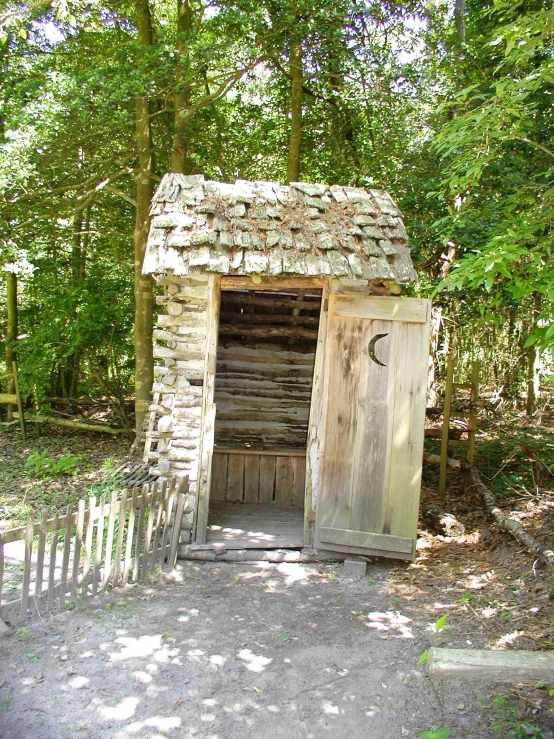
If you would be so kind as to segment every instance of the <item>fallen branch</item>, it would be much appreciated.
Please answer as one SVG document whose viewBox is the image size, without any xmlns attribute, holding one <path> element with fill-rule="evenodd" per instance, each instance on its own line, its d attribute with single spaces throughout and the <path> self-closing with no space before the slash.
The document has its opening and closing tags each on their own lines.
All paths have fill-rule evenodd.
<svg viewBox="0 0 554 739">
<path fill-rule="evenodd" d="M 428 650 L 427 663 L 427 672 L 430 677 L 452 677 L 516 683 L 521 682 L 541 682 L 550 683 L 554 672 L 554 653 L 548 653 L 533 652 L 522 650 L 500 650 L 496 651 L 461 649 L 449 649 L 432 647 Z"/>
<path fill-rule="evenodd" d="M 493 493 L 487 488 L 479 471 L 473 466 L 469 466 L 469 475 L 472 485 L 477 489 L 481 496 L 487 510 L 495 519 L 499 527 L 511 534 L 534 555 L 552 570 L 554 570 L 554 551 L 545 545 L 542 544 L 529 534 L 517 520 L 511 518 L 507 515 L 497 506 Z"/>
<path fill-rule="evenodd" d="M 102 432 L 112 434 L 123 434 L 127 433 L 127 430 L 123 428 L 117 428 L 102 424 L 95 424 L 43 415 L 31 416 L 25 415 L 25 421 L 28 423 L 47 423 L 55 425 L 73 428 L 81 430 Z M 13 415 L 18 417 L 17 412 Z"/>
</svg>

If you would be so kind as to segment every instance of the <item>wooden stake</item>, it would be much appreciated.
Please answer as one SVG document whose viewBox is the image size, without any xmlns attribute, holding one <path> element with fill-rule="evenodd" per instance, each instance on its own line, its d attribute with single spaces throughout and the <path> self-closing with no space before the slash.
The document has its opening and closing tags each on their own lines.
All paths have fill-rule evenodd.
<svg viewBox="0 0 554 739">
<path fill-rule="evenodd" d="M 427 672 L 430 677 L 451 677 L 515 683 L 522 682 L 540 682 L 551 683 L 554 672 L 554 654 L 519 650 L 501 650 L 495 651 L 463 649 L 447 649 L 431 647 L 428 651 L 427 664 Z"/>
<path fill-rule="evenodd" d="M 446 491 L 446 480 L 447 460 L 449 429 L 451 410 L 451 406 L 453 386 L 454 364 L 454 358 L 450 357 L 448 361 L 443 414 L 442 434 L 441 443 L 441 457 L 439 475 L 439 482 L 438 489 L 439 495 L 444 496 Z"/>
</svg>

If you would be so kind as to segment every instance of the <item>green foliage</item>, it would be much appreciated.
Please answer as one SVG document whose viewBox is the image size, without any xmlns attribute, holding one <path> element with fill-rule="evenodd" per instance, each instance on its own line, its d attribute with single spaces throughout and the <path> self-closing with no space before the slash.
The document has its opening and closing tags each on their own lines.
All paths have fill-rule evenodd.
<svg viewBox="0 0 554 739">
<path fill-rule="evenodd" d="M 416 735 L 421 739 L 447 739 L 453 732 L 446 728 L 433 726 L 430 730 L 421 731 Z"/>
<path fill-rule="evenodd" d="M 518 718 L 518 710 L 509 696 L 500 695 L 495 697 L 493 701 L 492 711 L 493 715 L 493 728 L 500 739 L 525 739 L 529 737 L 533 739 L 554 739 L 554 734 L 548 729 L 532 722 Z"/>
<path fill-rule="evenodd" d="M 25 469 L 34 477 L 45 479 L 51 479 L 63 476 L 75 476 L 80 470 L 79 464 L 82 460 L 82 455 L 74 455 L 69 452 L 57 458 L 48 457 L 48 449 L 43 449 L 42 451 L 34 450 L 28 457 L 25 463 Z"/>
</svg>

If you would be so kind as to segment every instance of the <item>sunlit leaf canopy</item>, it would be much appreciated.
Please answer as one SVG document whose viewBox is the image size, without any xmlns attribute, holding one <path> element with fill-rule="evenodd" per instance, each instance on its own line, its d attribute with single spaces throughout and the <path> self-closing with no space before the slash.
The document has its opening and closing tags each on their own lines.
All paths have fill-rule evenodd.
<svg viewBox="0 0 554 739">
<path fill-rule="evenodd" d="M 189 29 L 177 32 L 178 1 L 150 1 L 153 37 L 147 49 L 138 42 L 135 3 L 63 2 L 3 3 L 0 9 L 0 237 L 2 264 L 23 258 L 35 268 L 19 277 L 22 373 L 49 394 L 69 361 L 86 343 L 89 367 L 110 364 L 126 388 L 133 378 L 133 247 L 138 159 L 135 125 L 135 100 L 148 99 L 154 156 L 153 186 L 170 167 L 177 97 L 186 90 L 186 170 L 230 182 L 237 178 L 285 181 L 289 140 L 291 79 L 289 69 L 291 42 L 300 38 L 302 49 L 302 129 L 300 165 L 302 180 L 378 187 L 390 191 L 402 208 L 411 238 L 413 260 L 420 268 L 419 294 L 434 295 L 446 318 L 437 359 L 454 344 L 465 367 L 476 357 L 493 359 L 515 395 L 526 372 L 527 348 L 537 341 L 544 347 L 552 340 L 551 317 L 554 289 L 550 258 L 554 191 L 552 146 L 553 14 L 548 2 L 466 2 L 462 38 L 452 2 L 371 2 L 367 0 L 220 3 L 191 0 Z"/>
</svg>

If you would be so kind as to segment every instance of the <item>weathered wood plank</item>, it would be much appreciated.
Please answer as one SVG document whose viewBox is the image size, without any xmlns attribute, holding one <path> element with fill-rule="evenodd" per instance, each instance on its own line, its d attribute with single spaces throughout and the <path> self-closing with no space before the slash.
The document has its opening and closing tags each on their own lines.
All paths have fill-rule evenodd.
<svg viewBox="0 0 554 739">
<path fill-rule="evenodd" d="M 147 575 L 150 570 L 151 564 L 151 554 L 150 549 L 152 541 L 152 536 L 155 510 L 159 499 L 159 488 L 156 487 L 152 495 L 150 504 L 148 508 L 148 514 L 144 542 L 144 549 L 142 558 L 142 562 L 140 570 L 140 577 L 143 578 Z"/>
<path fill-rule="evenodd" d="M 122 580 L 123 585 L 127 584 L 132 563 L 132 549 L 134 537 L 134 529 L 136 516 L 138 491 L 135 487 L 132 492 L 132 496 L 130 506 L 126 542 Z"/>
<path fill-rule="evenodd" d="M 174 568 L 176 561 L 181 533 L 181 525 L 186 503 L 186 492 L 188 492 L 188 480 L 185 480 L 181 489 L 177 496 L 177 503 L 174 522 L 171 539 L 170 552 L 168 563 L 170 567 Z"/>
<path fill-rule="evenodd" d="M 273 503 L 274 499 L 275 489 L 276 463 L 276 457 L 274 456 L 264 455 L 260 457 L 260 474 L 259 497 L 259 503 Z"/>
<path fill-rule="evenodd" d="M 268 290 L 274 292 L 290 289 L 305 289 L 310 291 L 316 288 L 322 288 L 327 278 L 314 276 L 312 277 L 289 277 L 285 278 L 259 277 L 257 275 L 255 281 L 252 277 L 234 276 L 223 276 L 221 286 L 223 290 L 250 290 L 261 291 Z"/>
<path fill-rule="evenodd" d="M 219 331 L 221 336 L 246 336 L 256 338 L 291 338 L 316 342 L 317 338 L 317 330 L 300 327 L 262 326 L 250 326 L 227 324 L 220 324 Z"/>
<path fill-rule="evenodd" d="M 362 548 L 367 547 L 384 552 L 399 552 L 411 555 L 413 551 L 413 540 L 406 538 L 395 536 L 380 534 L 369 533 L 364 531 L 337 529 L 334 528 L 322 527 L 320 531 L 320 540 L 323 546 L 333 544 Z"/>
<path fill-rule="evenodd" d="M 103 586 L 106 587 L 111 577 L 112 572 L 111 563 L 113 545 L 117 495 L 117 491 L 113 490 L 109 507 L 107 531 L 104 567 L 104 573 Z"/>
<path fill-rule="evenodd" d="M 146 513 L 146 502 L 148 497 L 149 489 L 148 484 L 145 484 L 142 489 L 142 493 L 139 512 L 136 539 L 132 577 L 133 583 L 138 580 L 140 573 L 140 566 L 142 557 L 143 537 L 144 521 Z"/>
<path fill-rule="evenodd" d="M 159 549 L 160 547 L 160 538 L 162 530 L 162 516 L 166 506 L 167 502 L 168 484 L 167 480 L 164 480 L 161 487 L 157 510 L 155 514 L 154 535 L 153 546 L 152 563 L 153 567 L 157 567 L 159 563 L 160 553 Z"/>
<path fill-rule="evenodd" d="M 395 364 L 397 369 L 393 384 L 394 402 L 391 429 L 391 458 L 388 495 L 384 513 L 383 531 L 416 540 L 421 481 L 427 386 L 428 351 L 430 336 L 430 324 L 403 324 L 395 323 L 394 327 L 396 359 Z"/>
<path fill-rule="evenodd" d="M 98 516 L 96 532 L 94 567 L 94 575 L 92 581 L 92 593 L 95 594 L 98 590 L 99 585 L 101 582 L 101 568 L 103 548 L 104 519 L 105 515 L 105 494 L 102 494 L 99 501 L 98 510 Z"/>
<path fill-rule="evenodd" d="M 292 500 L 293 474 L 292 465 L 292 459 L 289 457 L 276 457 L 275 497 L 275 505 L 283 507 L 290 507 Z"/>
<path fill-rule="evenodd" d="M 126 527 L 126 511 L 128 490 L 124 488 L 119 506 L 118 527 L 118 532 L 117 536 L 112 586 L 117 587 L 119 583 L 119 577 L 121 569 L 121 560 L 123 548 L 123 543 Z"/>
<path fill-rule="evenodd" d="M 504 650 L 452 649 L 432 647 L 428 650 L 426 665 L 428 675 L 432 677 L 453 677 L 465 679 L 483 679 L 488 681 L 517 683 L 521 682 L 532 683 L 538 682 L 551 683 L 554 672 L 554 654 L 550 652 L 534 652 L 522 650 Z"/>
<path fill-rule="evenodd" d="M 78 595 L 77 593 L 79 582 L 79 571 L 81 555 L 81 550 L 83 535 L 85 512 L 85 500 L 81 499 L 78 503 L 78 513 L 75 531 L 75 543 L 73 555 L 73 560 L 71 580 L 71 588 L 70 599 L 72 603 L 76 603 Z"/>
<path fill-rule="evenodd" d="M 54 604 L 54 594 L 57 559 L 57 549 L 59 533 L 58 525 L 56 525 L 53 532 L 50 546 L 48 576 L 47 599 L 47 608 L 49 611 L 53 610 Z M 58 524 L 58 514 L 56 513 L 54 520 L 54 524 Z M 1 567 L 0 570 L 0 584 L 2 579 Z"/>
<path fill-rule="evenodd" d="M 429 331 L 427 302 L 408 299 L 398 308 L 395 299 L 332 295 L 329 299 L 329 315 L 322 445 L 320 455 L 321 472 L 316 521 L 316 545 L 325 548 L 380 550 L 389 557 L 392 552 L 413 556 L 416 534 L 425 411 L 425 388 Z M 349 532 L 331 539 L 329 531 Z M 404 541 L 395 543 L 391 536 Z"/>
<path fill-rule="evenodd" d="M 89 499 L 89 503 L 86 528 L 85 545 L 85 549 L 83 565 L 83 571 L 81 577 L 81 583 L 87 582 L 90 569 L 94 529 L 94 523 L 96 515 L 96 497 L 92 495 Z M 83 585 L 84 588 L 87 587 Z"/>
<path fill-rule="evenodd" d="M 69 569 L 69 564 L 71 548 L 71 534 L 73 519 L 73 507 L 70 503 L 67 507 L 64 526 L 64 532 L 63 555 L 61 577 L 60 582 L 59 605 L 60 609 L 64 608 L 67 590 L 67 581 Z"/>
<path fill-rule="evenodd" d="M 305 500 L 306 472 L 306 460 L 305 456 L 291 456 L 292 476 L 293 476 L 292 485 L 291 505 L 304 508 Z"/>
<path fill-rule="evenodd" d="M 231 501 L 240 501 L 244 499 L 244 455 L 230 455 L 228 462 L 227 479 L 226 500 Z"/>
<path fill-rule="evenodd" d="M 42 513 L 39 529 L 39 537 L 37 553 L 36 573 L 35 580 L 35 596 L 41 595 L 42 591 L 46 542 L 46 525 L 48 518 L 48 514 L 46 510 Z"/>
<path fill-rule="evenodd" d="M 304 532 L 304 542 L 305 546 L 313 545 L 313 514 L 317 504 L 319 468 L 319 456 L 322 428 L 322 423 L 324 380 L 326 346 L 328 323 L 328 302 L 330 287 L 330 282 L 326 281 L 322 294 L 318 334 L 315 357 L 310 402 L 310 412 L 308 426 L 305 469 Z"/>
<path fill-rule="evenodd" d="M 210 501 L 224 501 L 227 484 L 228 453 L 222 453 L 218 450 L 214 450 L 212 465 L 212 472 L 210 496 Z"/>
<path fill-rule="evenodd" d="M 217 354 L 219 317 L 221 296 L 221 276 L 210 276 L 207 285 L 207 292 L 208 310 L 206 328 L 205 359 L 203 369 L 203 399 L 201 428 L 199 438 L 199 457 L 197 477 L 197 496 L 196 505 L 193 517 L 193 530 L 195 534 L 195 539 L 199 542 L 205 541 L 209 508 L 209 498 L 211 485 L 212 463 L 215 432 L 216 407 L 214 400 Z"/>
<path fill-rule="evenodd" d="M 336 316 L 376 320 L 396 321 L 416 323 L 425 323 L 429 321 L 430 306 L 429 301 L 417 298 L 395 297 L 377 297 L 339 294 L 331 296 L 333 300 L 333 311 Z"/>
<path fill-rule="evenodd" d="M 23 620 L 27 614 L 31 576 L 32 562 L 33 537 L 34 525 L 34 511 L 29 511 L 27 519 L 25 542 L 23 578 L 22 583 L 22 594 L 19 615 L 19 621 Z"/>
<path fill-rule="evenodd" d="M 260 459 L 259 455 L 245 455 L 244 460 L 244 498 L 245 502 L 258 502 L 259 490 L 260 466 Z"/>
</svg>

